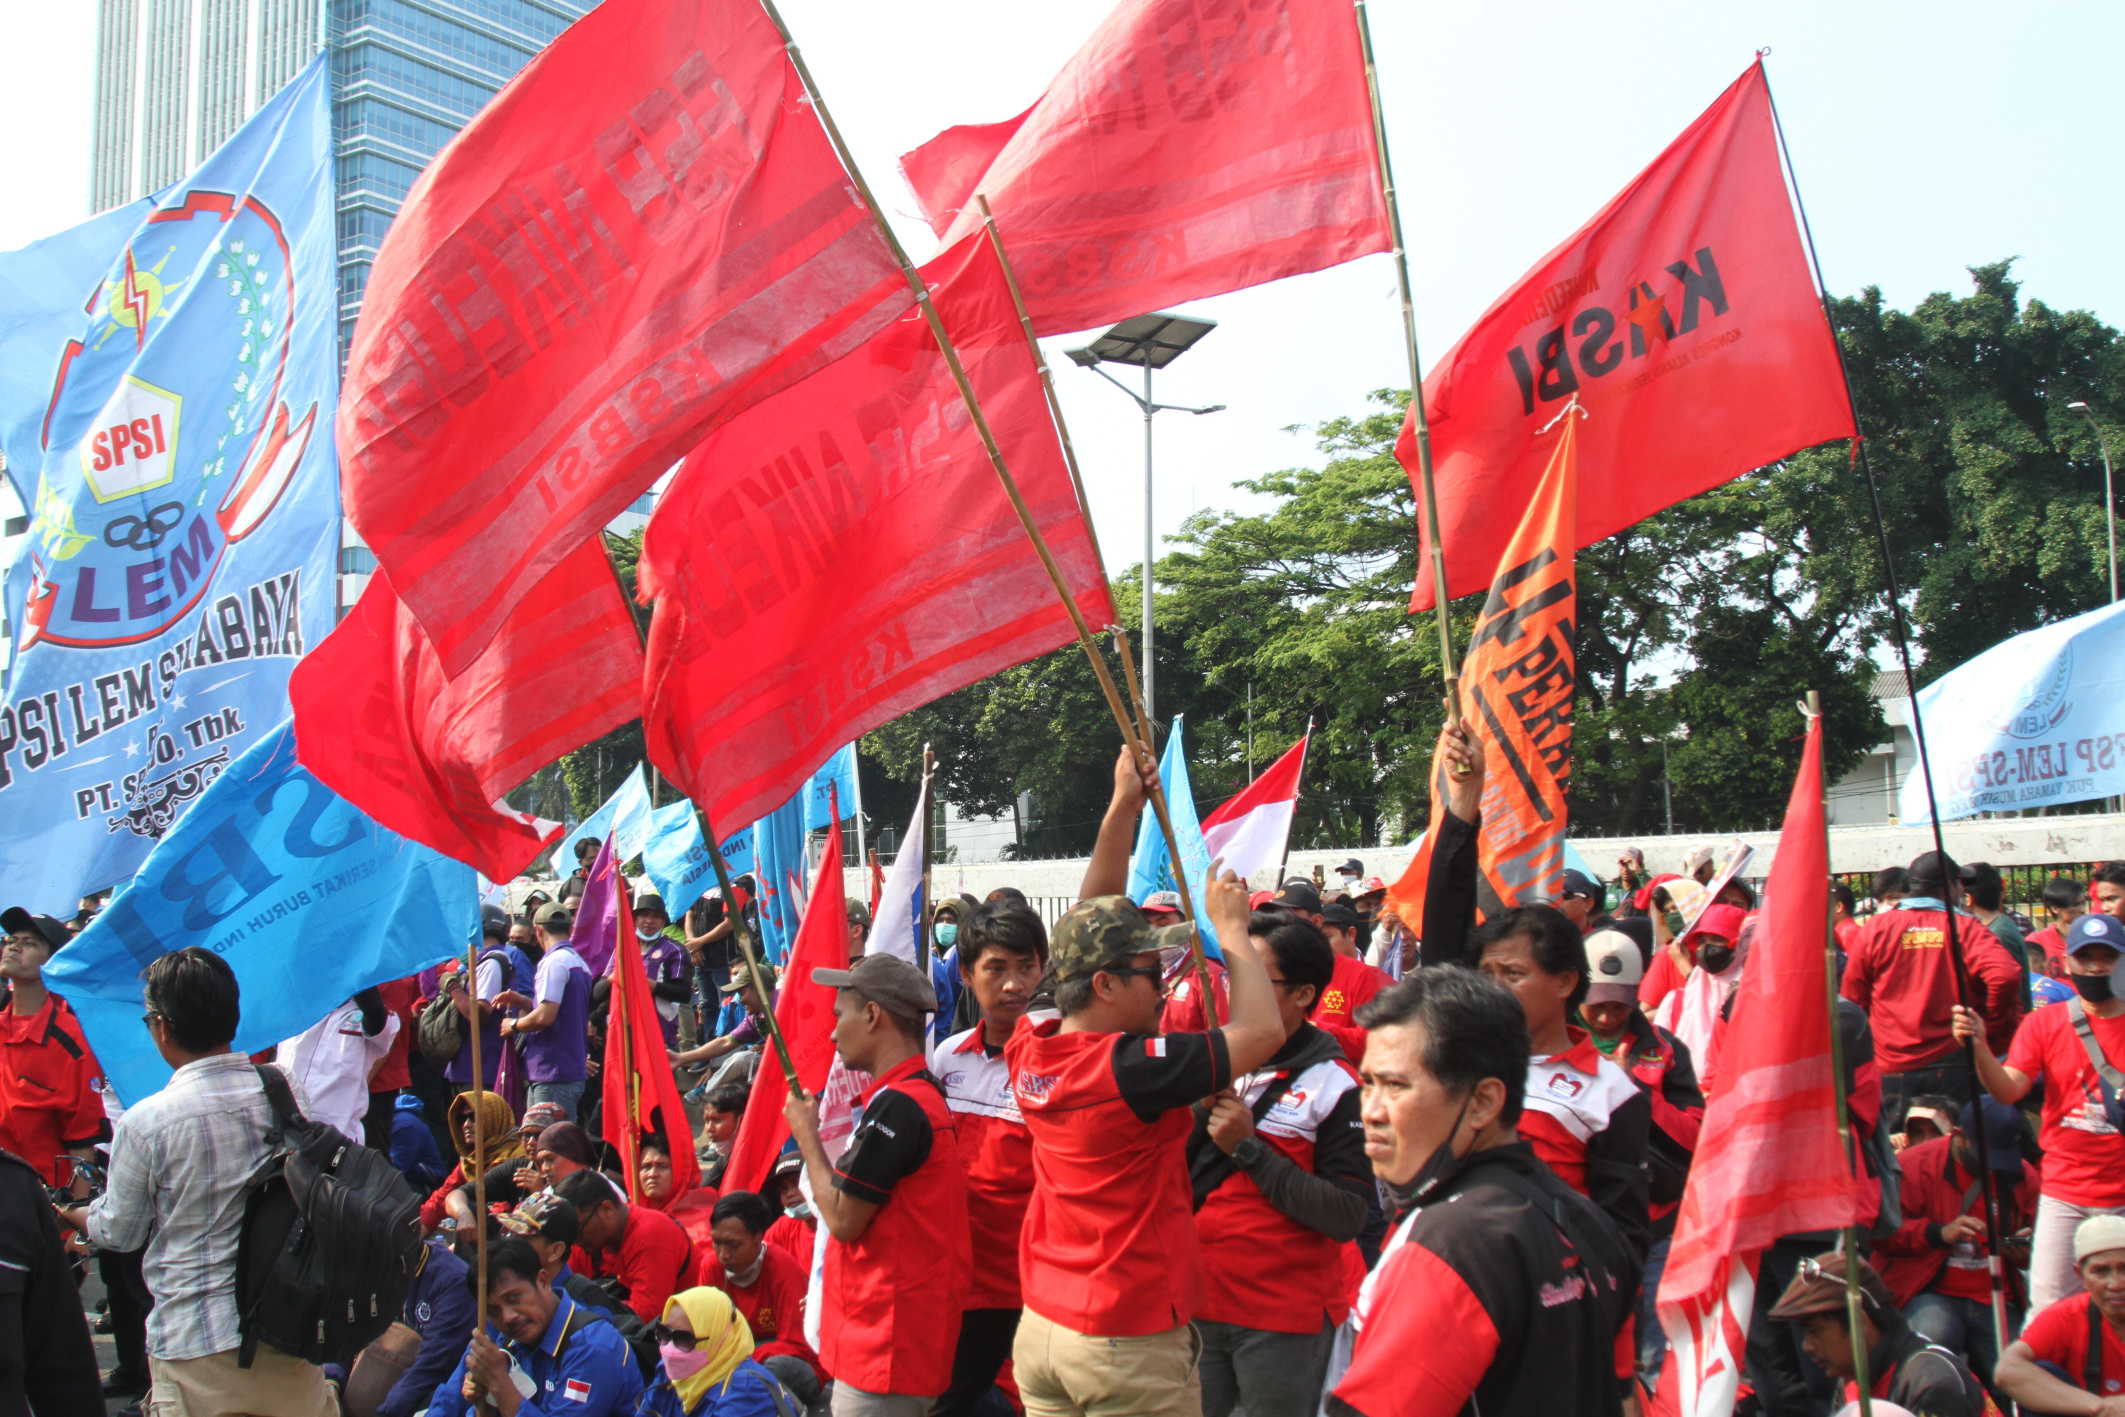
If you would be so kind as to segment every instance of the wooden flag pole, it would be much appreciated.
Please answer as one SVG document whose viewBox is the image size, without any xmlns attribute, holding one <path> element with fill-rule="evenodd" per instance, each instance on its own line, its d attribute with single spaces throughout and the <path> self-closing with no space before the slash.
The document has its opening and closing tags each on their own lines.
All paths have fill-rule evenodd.
<svg viewBox="0 0 2125 1417">
<path fill-rule="evenodd" d="M 474 1189 L 476 1268 L 476 1324 L 484 1325 L 486 1320 L 488 1283 L 487 1208 L 484 1178 L 487 1169 L 482 1116 L 484 1095 L 487 1089 L 482 1067 L 477 973 L 479 948 L 484 936 L 476 936 L 467 946 L 467 970 L 465 982 L 470 1015 L 469 1040 L 473 1089 L 474 1160 L 475 1164 Z"/>
<path fill-rule="evenodd" d="M 766 1028 L 784 1072 L 790 1096 L 802 1098 L 807 1096 L 800 1082 L 777 1018 L 773 993 L 766 983 L 751 934 L 736 900 L 734 886 L 721 850 L 721 844 L 706 810 L 696 801 L 695 808 L 700 817 L 708 852 L 711 857 L 725 904 L 725 913 L 745 961 L 755 994 L 762 1004 Z"/>
<path fill-rule="evenodd" d="M 774 0 L 760 0 L 764 10 L 783 38 L 785 51 L 841 161 L 906 278 L 993 467 L 1072 621 L 1132 752 L 1142 750 L 1096 646 L 1090 630 L 1007 465 L 954 344 L 932 300 L 927 283 L 908 256 L 865 180 Z M 1216 1026 L 1214 1001 L 1198 931 L 1191 932 L 1195 937 L 1195 958 L 1212 1026 Z M 1159 811 L 1162 828 L 1166 829 L 1170 858 L 1179 860 L 1163 810 Z M 1181 897 L 1193 920 L 1191 900 L 1183 884 Z M 1163 809 L 1162 799 L 1154 787 L 1153 803 Z"/>
<path fill-rule="evenodd" d="M 1448 593 L 1435 491 L 1432 452 L 1423 392 L 1411 281 L 1390 158 L 1374 53 L 1370 34 L 1366 0 L 1355 0 L 1355 11 L 1378 154 L 1381 181 L 1398 281 L 1411 391 L 1411 412 L 1418 455 L 1420 488 L 1423 500 L 1423 552 L 1431 573 L 1444 683 L 1444 704 L 1449 725 L 1459 721 L 1458 671 L 1448 608 Z"/>
</svg>

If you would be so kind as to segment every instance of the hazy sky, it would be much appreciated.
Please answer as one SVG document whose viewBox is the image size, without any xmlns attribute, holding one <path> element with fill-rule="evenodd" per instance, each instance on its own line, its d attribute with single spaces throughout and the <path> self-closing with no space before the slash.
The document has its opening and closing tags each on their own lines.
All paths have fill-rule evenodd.
<svg viewBox="0 0 2125 1417">
<path fill-rule="evenodd" d="M 1373 19 L 1427 360 L 1443 352 L 1491 300 L 1629 179 L 1768 45 L 1770 72 L 1831 289 L 1848 294 L 1871 282 L 1904 308 L 1934 290 L 1966 291 L 1966 266 L 2014 255 L 2030 295 L 2125 319 L 2115 62 L 2125 50 L 2125 4 L 2038 2 L 2007 8 L 1958 0 L 1784 0 L 1780 3 L 1436 3 L 1432 0 L 1373 0 Z M 1163 535 L 1198 506 L 1244 505 L 1231 482 L 1314 459 L 1311 438 L 1280 430 L 1361 409 L 1365 391 L 1407 380 L 1391 261 L 1385 256 L 1184 307 L 1221 325 L 1159 382 L 1161 401 L 1230 406 L 1224 414 L 1159 416 L 1157 527 Z M 856 153 L 918 260 L 934 247 L 895 168 L 896 156 L 953 123 L 996 121 L 1025 108 L 1108 8 L 1110 0 L 781 0 L 784 11 Z M 86 216 L 95 0 L 11 1 L 0 12 L 0 249 L 13 249 Z M 1111 570 L 1141 557 L 1142 422 L 1124 395 L 1059 356 L 1073 338 L 1049 342 Z"/>
</svg>

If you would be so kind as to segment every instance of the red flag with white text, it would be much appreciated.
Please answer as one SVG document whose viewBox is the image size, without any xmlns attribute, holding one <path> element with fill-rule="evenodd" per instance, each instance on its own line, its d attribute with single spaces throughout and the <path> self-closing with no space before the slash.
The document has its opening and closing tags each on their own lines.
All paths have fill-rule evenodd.
<svg viewBox="0 0 2125 1417">
<path fill-rule="evenodd" d="M 530 61 L 430 163 L 408 194 L 372 267 L 349 354 L 336 431 L 347 511 L 453 675 L 462 671 L 538 581 L 630 504 L 716 424 L 858 346 L 912 303 L 903 275 L 839 162 L 763 9 L 748 0 L 604 0 Z"/>
<path fill-rule="evenodd" d="M 951 128 L 902 158 L 902 167 L 932 227 L 947 245 L 982 228 L 976 194 L 987 195 L 1040 334 L 1086 329 L 1170 305 L 1333 265 L 1391 247 L 1355 12 L 1348 0 L 1122 0 L 1026 113 L 1002 122 Z"/>
<path fill-rule="evenodd" d="M 1661 1388 L 1675 1393 L 1680 1417 L 1726 1417 L 1740 1376 L 1760 1254 L 1781 1236 L 1846 1227 L 1861 1219 L 1858 1187 L 1837 1135 L 1830 1029 L 1828 880 L 1820 718 L 1810 718 L 1801 760 L 1719 1060 L 1719 1086 L 1707 1108 L 1657 1299 L 1658 1315 L 1670 1338 L 1672 1375 Z"/>
<path fill-rule="evenodd" d="M 1581 451 L 1586 476 L 1576 546 L 1592 545 L 1674 503 L 1814 444 L 1855 434 L 1833 337 L 1807 267 L 1777 153 L 1767 81 L 1759 61 L 1600 212 L 1505 293 L 1434 367 L 1424 386 L 1450 597 L 1480 589 L 1533 493 L 1549 454 L 1540 432 L 1573 397 L 1592 412 Z M 1413 419 L 1408 419 L 1395 452 L 1414 481 L 1418 475 Z M 1433 581 L 1427 573 L 1416 579 L 1411 609 L 1431 608 Z"/>
<path fill-rule="evenodd" d="M 650 759 L 718 824 L 754 821 L 789 798 L 822 760 L 869 729 L 986 676 L 1070 642 L 1075 630 L 1001 486 L 925 321 L 911 313 L 846 358 L 732 421 L 696 448 L 662 497 L 643 539 L 642 589 L 654 602 L 643 718 Z M 1029 348 L 992 247 L 977 235 L 925 265 L 935 301 L 1019 487 L 1090 624 L 1105 627 L 1115 618 Z"/>
</svg>

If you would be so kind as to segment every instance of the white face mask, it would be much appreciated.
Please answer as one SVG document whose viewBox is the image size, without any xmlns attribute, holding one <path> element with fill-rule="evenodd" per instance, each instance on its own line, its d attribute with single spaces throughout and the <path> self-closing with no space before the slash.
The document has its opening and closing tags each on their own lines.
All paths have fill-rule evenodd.
<svg viewBox="0 0 2125 1417">
<path fill-rule="evenodd" d="M 636 932 L 639 940 L 646 943 L 658 939 L 661 935 L 661 931 L 653 927 L 637 925 Z"/>
</svg>

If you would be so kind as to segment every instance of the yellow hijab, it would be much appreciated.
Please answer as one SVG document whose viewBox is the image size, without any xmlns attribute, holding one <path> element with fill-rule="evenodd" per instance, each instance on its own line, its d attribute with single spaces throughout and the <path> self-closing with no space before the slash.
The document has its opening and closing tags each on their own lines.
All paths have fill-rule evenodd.
<svg viewBox="0 0 2125 1417">
<path fill-rule="evenodd" d="M 450 1136 L 464 1166 L 464 1178 L 469 1182 L 476 1172 L 483 1171 L 500 1162 L 524 1156 L 524 1146 L 512 1109 L 499 1094 L 483 1090 L 461 1094 L 452 1100 L 447 1110 L 447 1119 Z M 471 1155 L 471 1147 L 462 1134 L 464 1123 L 475 1104 L 480 1109 L 484 1162 L 476 1162 Z"/>
<path fill-rule="evenodd" d="M 686 1315 L 696 1337 L 695 1351 L 709 1354 L 707 1364 L 692 1376 L 672 1382 L 683 1411 L 690 1411 L 710 1388 L 726 1382 L 739 1364 L 752 1354 L 756 1343 L 745 1318 L 736 1311 L 730 1297 L 720 1289 L 705 1286 L 692 1288 L 673 1295 L 666 1305 L 666 1314 L 676 1307 Z"/>
</svg>

